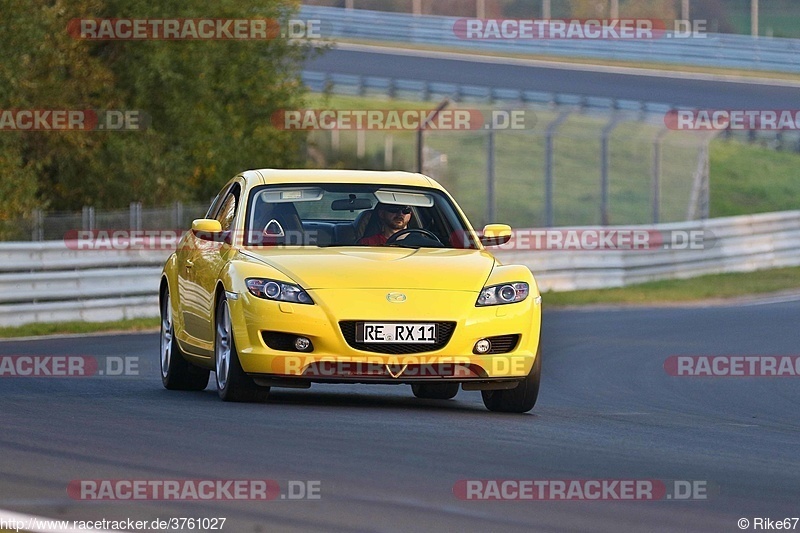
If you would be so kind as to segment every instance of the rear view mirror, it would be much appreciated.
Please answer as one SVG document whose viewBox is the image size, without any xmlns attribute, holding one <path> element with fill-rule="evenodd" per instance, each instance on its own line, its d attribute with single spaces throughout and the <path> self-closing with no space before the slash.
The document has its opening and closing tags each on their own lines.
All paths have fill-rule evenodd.
<svg viewBox="0 0 800 533">
<path fill-rule="evenodd" d="M 372 208 L 372 203 L 370 199 L 366 198 L 360 198 L 350 197 L 352 198 L 334 200 L 331 205 L 331 209 L 334 211 L 348 211 L 353 212 L 359 210 L 364 210 Z"/>
</svg>

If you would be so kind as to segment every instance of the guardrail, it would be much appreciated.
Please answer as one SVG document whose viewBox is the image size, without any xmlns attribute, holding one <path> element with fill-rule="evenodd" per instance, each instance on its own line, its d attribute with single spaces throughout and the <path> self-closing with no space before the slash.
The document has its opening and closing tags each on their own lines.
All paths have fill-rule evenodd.
<svg viewBox="0 0 800 533">
<path fill-rule="evenodd" d="M 303 82 L 312 92 L 322 93 L 328 91 L 336 94 L 360 96 L 380 95 L 392 98 L 424 101 L 437 100 L 447 97 L 457 102 L 478 102 L 493 103 L 497 102 L 518 103 L 525 105 L 568 106 L 589 110 L 608 111 L 628 111 L 657 116 L 663 120 L 663 116 L 675 107 L 670 104 L 617 98 L 598 97 L 565 93 L 559 93 L 473 85 L 465 85 L 418 80 L 342 74 L 305 70 L 301 74 Z"/>
<path fill-rule="evenodd" d="M 172 251 L 166 250 L 81 250 L 63 241 L 0 243 L 0 326 L 13 326 L 38 322 L 86 321 L 95 322 L 154 316 L 158 315 L 157 287 L 161 266 Z"/>
<path fill-rule="evenodd" d="M 779 267 L 800 266 L 800 211 L 792 211 L 642 226 L 602 227 L 607 231 L 619 230 L 656 232 L 662 235 L 691 236 L 693 231 L 702 242 L 702 249 L 693 249 L 682 241 L 671 248 L 639 250 L 535 251 L 514 250 L 493 252 L 503 263 L 523 263 L 533 271 L 543 291 L 561 291 L 621 287 L 633 284 L 666 279 L 684 279 L 702 275 L 732 272 L 745 272 Z"/>
<path fill-rule="evenodd" d="M 604 231 L 639 230 L 664 234 L 701 232 L 704 249 L 607 250 L 599 251 L 507 250 L 496 248 L 494 252 L 501 261 L 526 264 L 533 271 L 543 291 L 560 291 L 614 287 L 662 279 L 687 278 L 704 274 L 751 271 L 775 267 L 800 266 L 800 211 L 792 211 L 657 225 L 614 227 L 602 227 Z M 76 250 L 61 242 L 0 243 L 0 326 L 15 326 L 27 323 L 81 320 L 104 321 L 138 317 L 154 317 L 158 315 L 157 294 L 160 269 L 170 250 Z"/>
<path fill-rule="evenodd" d="M 677 39 L 670 34 L 662 38 L 646 40 L 602 40 L 552 39 L 530 40 L 474 40 L 460 38 L 453 29 L 458 18 L 426 15 L 416 16 L 408 14 L 312 6 L 305 5 L 300 8 L 300 18 L 321 21 L 321 36 L 326 39 L 345 39 L 428 45 L 453 49 L 491 51 L 503 54 L 518 54 L 592 58 L 606 60 L 614 60 L 658 62 L 688 65 L 788 72 L 800 72 L 800 39 L 772 38 L 722 34 L 706 34 L 704 38 Z"/>
</svg>

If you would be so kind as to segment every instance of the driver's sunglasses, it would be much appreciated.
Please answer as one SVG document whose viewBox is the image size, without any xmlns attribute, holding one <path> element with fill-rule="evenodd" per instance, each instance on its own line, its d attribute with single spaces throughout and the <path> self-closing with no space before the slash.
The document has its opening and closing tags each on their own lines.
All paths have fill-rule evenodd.
<svg viewBox="0 0 800 533">
<path fill-rule="evenodd" d="M 384 206 L 382 209 L 390 213 L 396 214 L 397 213 L 401 213 L 404 215 L 408 215 L 412 213 L 412 208 L 407 206 Z"/>
</svg>

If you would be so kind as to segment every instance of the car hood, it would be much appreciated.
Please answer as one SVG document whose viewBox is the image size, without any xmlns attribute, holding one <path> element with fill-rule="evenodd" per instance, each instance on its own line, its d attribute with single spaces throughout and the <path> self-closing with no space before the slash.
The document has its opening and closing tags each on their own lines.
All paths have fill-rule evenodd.
<svg viewBox="0 0 800 533">
<path fill-rule="evenodd" d="M 483 287 L 495 263 L 493 255 L 481 250 L 433 249 L 429 248 L 416 249 L 395 247 L 380 248 L 347 247 L 343 248 L 304 248 L 290 249 L 248 248 L 240 253 L 276 269 L 297 282 L 305 289 L 408 289 L 453 290 L 479 292 Z"/>
</svg>

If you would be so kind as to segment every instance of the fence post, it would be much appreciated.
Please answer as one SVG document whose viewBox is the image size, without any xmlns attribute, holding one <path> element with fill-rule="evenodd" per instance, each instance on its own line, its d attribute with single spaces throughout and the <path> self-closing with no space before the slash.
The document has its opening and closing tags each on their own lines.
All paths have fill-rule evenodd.
<svg viewBox="0 0 800 533">
<path fill-rule="evenodd" d="M 702 203 L 703 190 L 705 186 L 703 182 L 704 178 L 706 154 L 702 146 L 698 153 L 697 165 L 693 177 L 693 181 L 686 218 L 688 220 L 696 220 L 702 217 L 702 211 L 701 207 Z"/>
<path fill-rule="evenodd" d="M 141 212 L 142 206 L 141 202 L 132 202 L 130 205 L 130 230 L 141 230 L 142 223 L 142 219 Z"/>
<path fill-rule="evenodd" d="M 174 202 L 173 215 L 173 228 L 178 229 L 182 227 L 184 214 L 183 211 L 183 204 L 179 201 Z"/>
<path fill-rule="evenodd" d="M 82 211 L 82 229 L 91 231 L 95 229 L 95 211 L 94 207 L 90 206 L 83 206 Z"/>
<path fill-rule="evenodd" d="M 606 226 L 610 224 L 609 205 L 609 166 L 610 162 L 609 145 L 610 136 L 614 129 L 618 124 L 620 120 L 619 115 L 615 115 L 607 125 L 602 129 L 601 148 L 601 204 L 600 208 L 601 220 L 601 225 Z"/>
<path fill-rule="evenodd" d="M 545 138 L 546 143 L 545 150 L 545 227 L 553 227 L 554 223 L 553 184 L 553 171 L 554 164 L 553 159 L 554 145 L 553 138 L 559 126 L 568 118 L 572 111 L 568 110 L 563 112 L 547 126 Z"/>
<path fill-rule="evenodd" d="M 704 145 L 702 149 L 701 155 L 703 163 L 702 178 L 702 186 L 700 199 L 701 203 L 700 207 L 701 219 L 705 220 L 709 218 L 710 214 L 710 153 L 709 155 L 710 146 L 708 140 Z"/>
<path fill-rule="evenodd" d="M 759 38 L 759 0 L 751 0 L 751 33 L 752 37 Z"/>
<path fill-rule="evenodd" d="M 667 128 L 663 128 L 657 134 L 653 144 L 652 182 L 652 219 L 654 225 L 660 223 L 660 192 L 662 153 L 662 149 L 663 139 L 669 131 Z"/>
<path fill-rule="evenodd" d="M 394 140 L 393 135 L 390 133 L 385 136 L 384 143 L 384 169 L 389 170 L 393 168 L 393 154 Z"/>
<path fill-rule="evenodd" d="M 356 131 L 357 145 L 357 157 L 359 160 L 363 159 L 366 155 L 366 133 L 364 129 L 359 129 Z"/>
<path fill-rule="evenodd" d="M 476 19 L 486 19 L 486 0 L 476 0 Z"/>
<path fill-rule="evenodd" d="M 39 242 L 44 241 L 44 227 L 43 229 L 44 217 L 42 209 L 34 209 L 32 213 L 32 236 L 31 234 L 32 241 Z"/>
<path fill-rule="evenodd" d="M 487 154 L 487 198 L 486 223 L 489 224 L 495 222 L 496 210 L 496 187 L 495 164 L 495 132 L 491 127 L 488 131 Z"/>
<path fill-rule="evenodd" d="M 331 148 L 334 153 L 337 154 L 340 152 L 340 132 L 338 128 L 331 129 Z"/>
<path fill-rule="evenodd" d="M 417 173 L 424 174 L 424 131 L 433 120 L 435 120 L 439 113 L 450 104 L 450 99 L 446 96 L 436 108 L 423 122 L 417 130 Z"/>
</svg>

